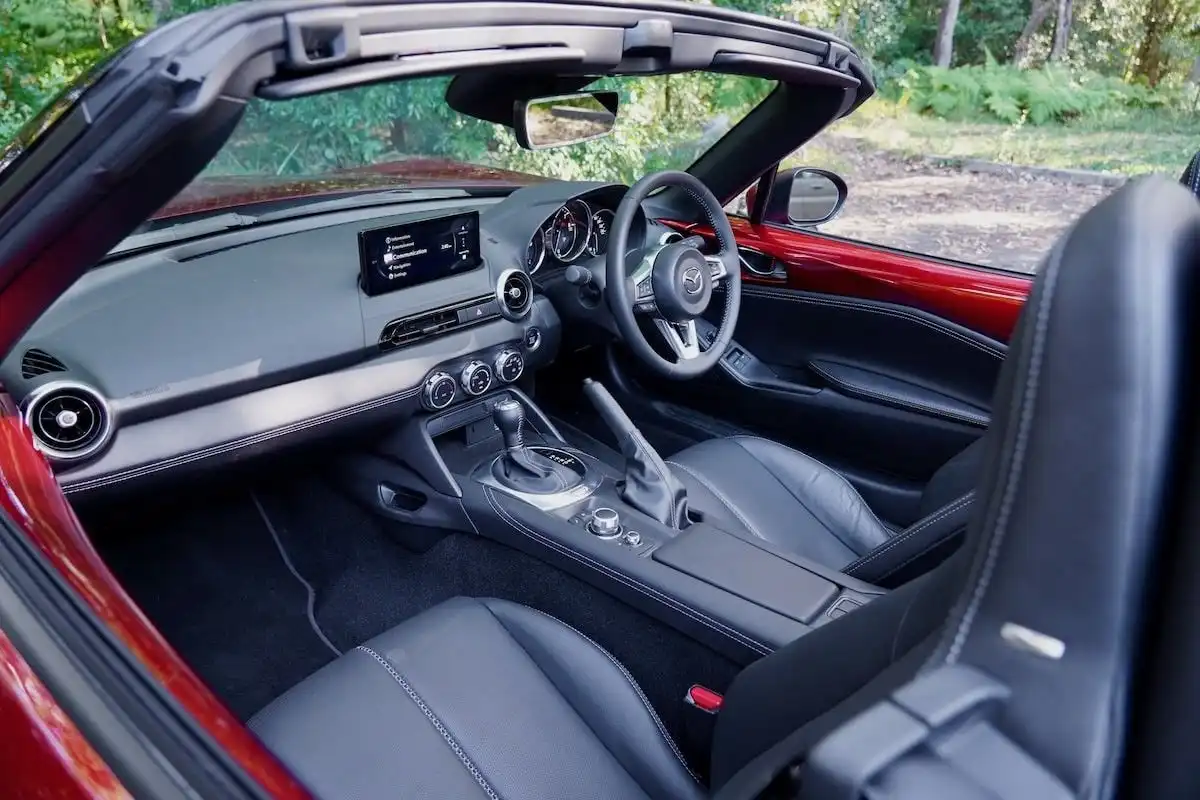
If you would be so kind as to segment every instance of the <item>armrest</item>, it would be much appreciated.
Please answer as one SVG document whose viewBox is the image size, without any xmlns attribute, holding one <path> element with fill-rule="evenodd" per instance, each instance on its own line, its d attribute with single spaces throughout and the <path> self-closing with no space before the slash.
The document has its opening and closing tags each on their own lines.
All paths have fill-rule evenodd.
<svg viewBox="0 0 1200 800">
<path fill-rule="evenodd" d="M 918 413 L 979 427 L 986 427 L 990 421 L 988 413 L 970 404 L 936 391 L 899 379 L 873 371 L 830 361 L 814 359 L 807 364 L 811 372 L 823 379 L 830 386 L 845 395 L 884 404 Z"/>
<path fill-rule="evenodd" d="M 811 623 L 839 594 L 839 586 L 799 566 L 714 527 L 697 525 L 653 552 L 654 560 L 765 608 L 805 624 Z"/>
</svg>

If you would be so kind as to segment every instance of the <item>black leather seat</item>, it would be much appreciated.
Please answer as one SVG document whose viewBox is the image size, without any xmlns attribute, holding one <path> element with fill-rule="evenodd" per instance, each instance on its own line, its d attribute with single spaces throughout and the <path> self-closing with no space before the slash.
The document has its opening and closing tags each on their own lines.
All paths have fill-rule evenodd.
<svg viewBox="0 0 1200 800">
<path fill-rule="evenodd" d="M 1121 189 L 1088 214 L 1056 248 L 1036 282 L 996 390 L 996 417 L 986 436 L 977 507 L 962 548 L 936 569 L 805 635 L 745 668 L 729 687 L 715 726 L 709 784 L 719 800 L 757 798 L 770 783 L 791 797 L 790 770 L 831 733 L 888 697 L 924 669 L 985 662 L 1000 681 L 1018 688 L 995 723 L 999 731 L 1046 766 L 1074 797 L 1111 786 L 1120 754 L 1136 636 L 1153 560 L 1146 551 L 1188 486 L 1180 455 L 1197 409 L 1189 347 L 1200 334 L 1195 298 L 1200 274 L 1200 210 L 1163 179 L 1148 179 Z M 585 636 L 536 611 L 505 601 L 457 599 L 428 610 L 323 668 L 262 711 L 250 725 L 320 798 L 448 797 L 523 798 L 706 797 L 628 672 Z M 875 736 L 864 744 L 891 747 L 892 739 Z"/>
<path fill-rule="evenodd" d="M 925 571 L 946 556 L 967 525 L 982 455 L 981 442 L 972 444 L 940 468 L 924 489 L 920 504 L 921 519 L 900 531 L 881 520 L 841 474 L 810 456 L 770 440 L 745 435 L 706 441 L 681 451 L 666 462 L 688 491 L 689 505 L 716 519 L 723 528 L 748 532 L 790 552 L 878 585 L 896 585 Z"/>
</svg>

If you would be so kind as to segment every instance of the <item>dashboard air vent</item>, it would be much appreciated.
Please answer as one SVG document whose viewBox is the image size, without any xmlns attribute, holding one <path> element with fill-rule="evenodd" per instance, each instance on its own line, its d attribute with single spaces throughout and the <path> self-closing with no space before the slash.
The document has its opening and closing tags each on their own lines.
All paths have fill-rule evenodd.
<svg viewBox="0 0 1200 800">
<path fill-rule="evenodd" d="M 104 446 L 112 432 L 111 414 L 104 398 L 92 387 L 75 382 L 61 381 L 38 387 L 26 402 L 24 417 L 33 434 L 37 447 L 55 461 L 72 461 L 87 457 Z"/>
<path fill-rule="evenodd" d="M 528 314 L 532 306 L 533 298 L 533 285 L 529 276 L 523 271 L 515 269 L 504 270 L 500 276 L 497 286 L 496 294 L 500 307 L 500 313 L 506 318 L 514 321 L 522 319 Z"/>
<path fill-rule="evenodd" d="M 379 348 L 384 351 L 406 346 L 437 336 L 452 332 L 471 325 L 495 319 L 499 313 L 496 300 L 489 295 L 466 302 L 420 314 L 393 320 L 385 325 L 379 336 Z"/>
<path fill-rule="evenodd" d="M 26 351 L 23 356 L 21 363 L 21 375 L 26 380 L 50 373 L 66 371 L 66 366 L 52 355 L 42 350 L 34 348 Z"/>
</svg>

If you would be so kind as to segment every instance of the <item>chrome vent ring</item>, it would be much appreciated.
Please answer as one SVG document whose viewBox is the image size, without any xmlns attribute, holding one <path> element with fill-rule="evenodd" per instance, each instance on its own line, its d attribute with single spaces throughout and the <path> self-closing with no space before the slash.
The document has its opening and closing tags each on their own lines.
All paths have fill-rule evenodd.
<svg viewBox="0 0 1200 800">
<path fill-rule="evenodd" d="M 508 269 L 501 273 L 497 284 L 496 295 L 501 314 L 507 319 L 515 321 L 525 318 L 532 307 L 534 291 L 532 281 L 524 271 L 516 269 Z"/>
<path fill-rule="evenodd" d="M 63 462 L 80 460 L 94 454 L 107 443 L 112 433 L 112 416 L 105 398 L 94 388 L 85 384 L 69 381 L 56 381 L 37 387 L 25 402 L 24 419 L 33 434 L 36 447 L 53 460 Z"/>
</svg>

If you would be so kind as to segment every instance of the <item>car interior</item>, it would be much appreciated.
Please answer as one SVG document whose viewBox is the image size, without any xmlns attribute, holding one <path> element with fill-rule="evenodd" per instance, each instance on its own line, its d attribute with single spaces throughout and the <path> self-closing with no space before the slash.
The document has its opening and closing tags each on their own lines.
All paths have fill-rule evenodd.
<svg viewBox="0 0 1200 800">
<path fill-rule="evenodd" d="M 1047 256 L 1013 337 L 1006 342 L 910 304 L 802 291 L 757 280 L 777 267 L 737 241 L 723 203 L 763 172 L 751 163 L 742 177 L 702 159 L 692 171 L 654 171 L 632 184 L 549 179 L 510 191 L 320 199 L 223 229 L 209 217 L 134 233 L 65 291 L 0 364 L 0 374 L 98 551 L 131 597 L 207 685 L 317 797 L 614 797 L 795 796 L 805 761 L 804 792 L 874 780 L 901 754 L 880 755 L 865 729 L 891 701 L 921 720 L 925 737 L 944 734 L 940 702 L 970 709 L 976 746 L 937 750 L 949 762 L 1000 752 L 1016 766 L 973 778 L 1000 796 L 1073 797 L 1073 787 L 1104 780 L 1102 754 L 1121 744 L 1111 714 L 1092 713 L 1125 690 L 1131 664 L 1126 638 L 1162 515 L 1183 484 L 1177 424 L 1196 397 L 1187 366 L 1200 256 L 1200 205 L 1180 184 L 1158 178 L 1129 183 L 1080 220 Z M 801 88 L 810 120 L 798 141 L 870 96 L 869 78 L 848 47 L 813 66 L 803 30 L 776 27 L 739 42 L 722 67 L 778 80 L 758 119 L 731 129 L 718 155 L 787 124 Z M 463 69 L 445 97 L 481 116 L 574 92 L 612 113 L 609 98 L 569 71 L 528 76 Z M 259 93 L 285 98 L 332 74 L 314 71 L 263 85 Z M 700 18 L 692 35 L 720 39 Z M 1199 195 L 1195 163 L 1182 182 Z M 517 135 L 539 136 L 524 114 Z M 794 191 L 777 177 L 772 198 Z"/>
</svg>

